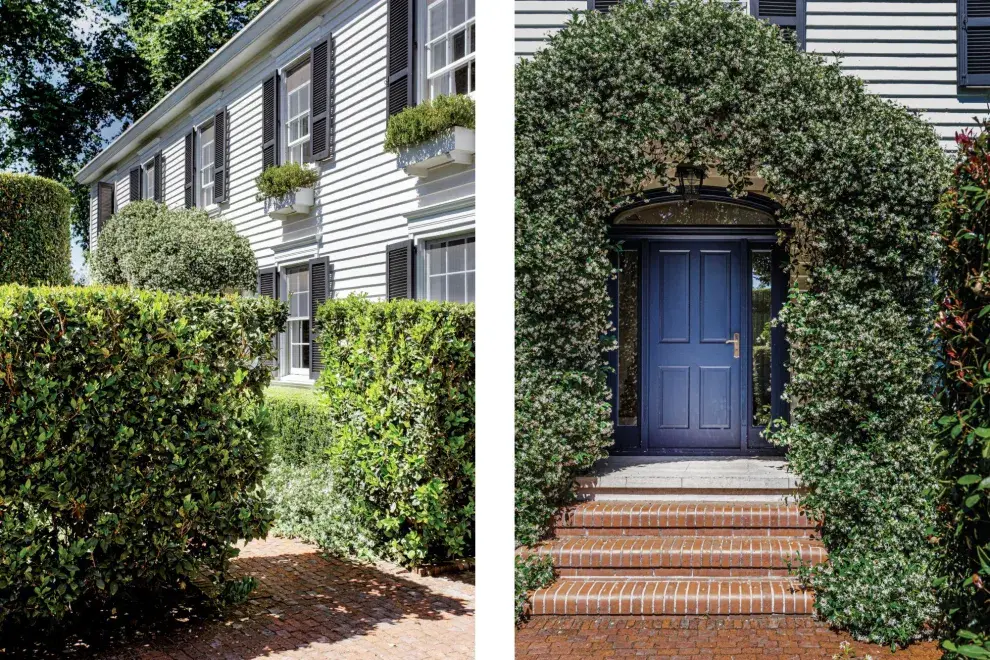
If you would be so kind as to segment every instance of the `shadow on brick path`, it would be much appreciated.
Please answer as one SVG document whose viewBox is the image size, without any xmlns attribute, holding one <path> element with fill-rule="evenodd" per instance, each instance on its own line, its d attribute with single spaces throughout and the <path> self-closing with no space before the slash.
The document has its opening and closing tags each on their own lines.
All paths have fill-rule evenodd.
<svg viewBox="0 0 990 660">
<path fill-rule="evenodd" d="M 32 658 L 63 657 L 108 660 L 142 659 L 171 660 L 282 658 L 473 658 L 473 575 L 465 574 L 456 579 L 419 577 L 389 564 L 366 565 L 320 556 L 314 547 L 292 540 L 272 538 L 248 544 L 233 564 L 235 576 L 254 576 L 260 583 L 247 602 L 219 614 L 210 610 L 202 600 L 166 602 L 155 600 L 125 611 L 93 613 L 76 621 L 71 631 L 63 631 L 57 640 L 49 635 L 32 639 L 8 637 L 0 642 L 0 656 Z"/>
</svg>

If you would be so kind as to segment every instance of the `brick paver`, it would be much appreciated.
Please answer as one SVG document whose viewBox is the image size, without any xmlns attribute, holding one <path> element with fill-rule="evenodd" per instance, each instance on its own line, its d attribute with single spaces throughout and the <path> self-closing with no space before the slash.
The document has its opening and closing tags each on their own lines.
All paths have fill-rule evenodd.
<svg viewBox="0 0 990 660">
<path fill-rule="evenodd" d="M 406 659 L 465 659 L 474 657 L 474 597 L 473 574 L 446 577 L 421 577 L 389 564 L 365 565 L 322 557 L 314 547 L 294 540 L 273 538 L 248 544 L 233 563 L 236 576 L 254 576 L 259 584 L 248 601 L 216 617 L 185 617 L 132 630 L 127 625 L 126 642 L 99 642 L 104 650 L 80 653 L 88 639 L 77 640 L 70 656 L 106 660 L 251 660 L 257 658 L 287 660 L 399 658 Z M 28 657 L 8 648 L 2 656 L 13 651 L 16 657 Z"/>
<path fill-rule="evenodd" d="M 861 658 L 868 654 L 876 658 L 894 657 L 898 660 L 933 660 L 941 656 L 937 644 L 931 641 L 917 643 L 892 654 L 889 648 L 853 641 L 851 635 L 829 629 L 825 624 L 806 617 L 767 616 L 763 617 L 564 617 L 535 617 L 521 627 L 516 633 L 516 658 L 540 660 L 588 660 L 641 657 L 709 659 L 718 658 L 738 660 L 827 659 L 840 654 L 840 643 L 852 643 L 849 658 Z"/>
</svg>

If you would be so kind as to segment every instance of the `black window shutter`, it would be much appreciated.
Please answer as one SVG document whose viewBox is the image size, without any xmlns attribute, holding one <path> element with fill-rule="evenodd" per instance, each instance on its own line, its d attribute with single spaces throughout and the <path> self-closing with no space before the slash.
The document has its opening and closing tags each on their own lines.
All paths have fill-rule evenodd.
<svg viewBox="0 0 990 660">
<path fill-rule="evenodd" d="M 780 27 L 782 32 L 789 33 L 793 35 L 799 48 L 803 50 L 805 46 L 806 30 L 806 0 L 752 0 L 751 9 L 753 15 Z"/>
<path fill-rule="evenodd" d="M 332 271 L 328 257 L 324 256 L 309 260 L 311 309 L 310 314 L 310 377 L 316 379 L 324 367 L 321 347 L 319 343 L 319 333 L 317 317 L 317 310 L 325 301 L 332 297 Z"/>
<path fill-rule="evenodd" d="M 214 203 L 219 204 L 227 201 L 229 194 L 228 185 L 229 181 L 228 152 L 229 141 L 228 132 L 228 115 L 226 107 L 215 114 L 214 119 Z"/>
<path fill-rule="evenodd" d="M 957 13 L 959 22 L 957 39 L 958 49 L 958 84 L 962 86 L 990 86 L 990 0 L 959 0 Z"/>
<path fill-rule="evenodd" d="M 415 248 L 412 239 L 392 244 L 386 246 L 386 294 L 388 300 L 399 299 L 415 299 L 415 266 L 414 262 Z"/>
<path fill-rule="evenodd" d="M 415 49 L 415 23 L 414 0 L 388 0 L 387 61 L 388 74 L 387 83 L 387 115 L 391 116 L 414 104 L 415 100 L 414 85 Z"/>
<path fill-rule="evenodd" d="M 259 270 L 258 276 L 257 295 L 278 299 L 278 270 L 274 267 Z M 277 333 L 273 339 L 273 346 L 276 358 L 272 360 L 266 360 L 266 364 L 272 370 L 273 374 L 277 374 L 278 362 L 278 354 L 279 338 Z"/>
<path fill-rule="evenodd" d="M 588 10 L 597 10 L 602 12 L 606 12 L 614 6 L 618 4 L 620 0 L 588 0 Z"/>
<path fill-rule="evenodd" d="M 279 118 L 278 97 L 279 77 L 277 72 L 263 82 L 262 88 L 263 96 L 262 139 L 262 170 L 278 165 L 279 158 L 278 147 L 278 122 Z"/>
<path fill-rule="evenodd" d="M 155 169 L 153 185 L 153 193 L 154 201 L 159 202 L 163 201 L 164 193 L 163 187 L 164 175 L 164 160 L 161 150 L 154 155 L 154 167 Z"/>
<path fill-rule="evenodd" d="M 129 201 L 133 202 L 141 200 L 141 169 L 140 166 L 131 169 L 129 173 Z"/>
<path fill-rule="evenodd" d="M 184 194 L 185 208 L 193 208 L 196 206 L 195 201 L 195 131 L 191 131 L 185 138 L 184 180 Z"/>
<path fill-rule="evenodd" d="M 329 159 L 333 154 L 334 120 L 334 47 L 332 38 L 314 47 L 310 53 L 311 74 L 312 78 L 311 91 L 311 148 L 308 160 L 312 162 Z"/>
<path fill-rule="evenodd" d="M 97 236 L 101 233 L 106 223 L 113 214 L 114 210 L 114 184 L 106 182 L 98 182 L 97 193 Z"/>
</svg>

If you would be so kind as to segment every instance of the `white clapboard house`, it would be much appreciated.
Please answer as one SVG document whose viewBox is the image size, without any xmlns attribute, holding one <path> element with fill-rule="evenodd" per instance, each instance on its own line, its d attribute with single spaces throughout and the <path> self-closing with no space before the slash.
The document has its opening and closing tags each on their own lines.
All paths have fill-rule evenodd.
<svg viewBox="0 0 990 660">
<path fill-rule="evenodd" d="M 954 135 L 959 128 L 976 126 L 972 118 L 987 116 L 990 81 L 990 2 L 984 0 L 741 0 L 753 15 L 795 31 L 801 48 L 839 58 L 843 70 L 864 80 L 872 92 L 918 111 L 936 127 L 945 148 L 954 150 Z M 516 54 L 519 59 L 530 56 L 545 45 L 547 36 L 560 30 L 575 10 L 597 9 L 605 12 L 619 0 L 515 0 Z"/>
<path fill-rule="evenodd" d="M 251 242 L 259 264 L 258 293 L 290 301 L 290 319 L 279 341 L 278 378 L 285 382 L 311 383 L 323 366 L 311 341 L 315 308 L 324 300 L 360 292 L 378 300 L 405 297 L 470 302 L 474 300 L 475 185 L 472 132 L 458 129 L 457 139 L 440 139 L 402 158 L 383 151 L 387 117 L 439 94 L 473 94 L 475 87 L 475 0 L 274 0 L 255 19 L 76 174 L 91 190 L 91 243 L 96 246 L 105 221 L 131 201 L 153 199 L 173 207 L 197 207 L 229 221 Z M 256 177 L 268 166 L 291 162 L 307 163 L 320 173 L 315 188 L 281 201 L 257 201 Z"/>
</svg>

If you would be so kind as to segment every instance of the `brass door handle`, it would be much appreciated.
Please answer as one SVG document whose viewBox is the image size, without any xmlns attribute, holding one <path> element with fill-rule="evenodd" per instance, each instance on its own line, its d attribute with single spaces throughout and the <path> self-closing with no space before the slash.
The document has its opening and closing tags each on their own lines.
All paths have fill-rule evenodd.
<svg viewBox="0 0 990 660">
<path fill-rule="evenodd" d="M 736 332 L 733 336 L 733 339 L 724 341 L 727 344 L 733 344 L 733 357 L 737 360 L 740 356 L 740 333 Z"/>
</svg>

